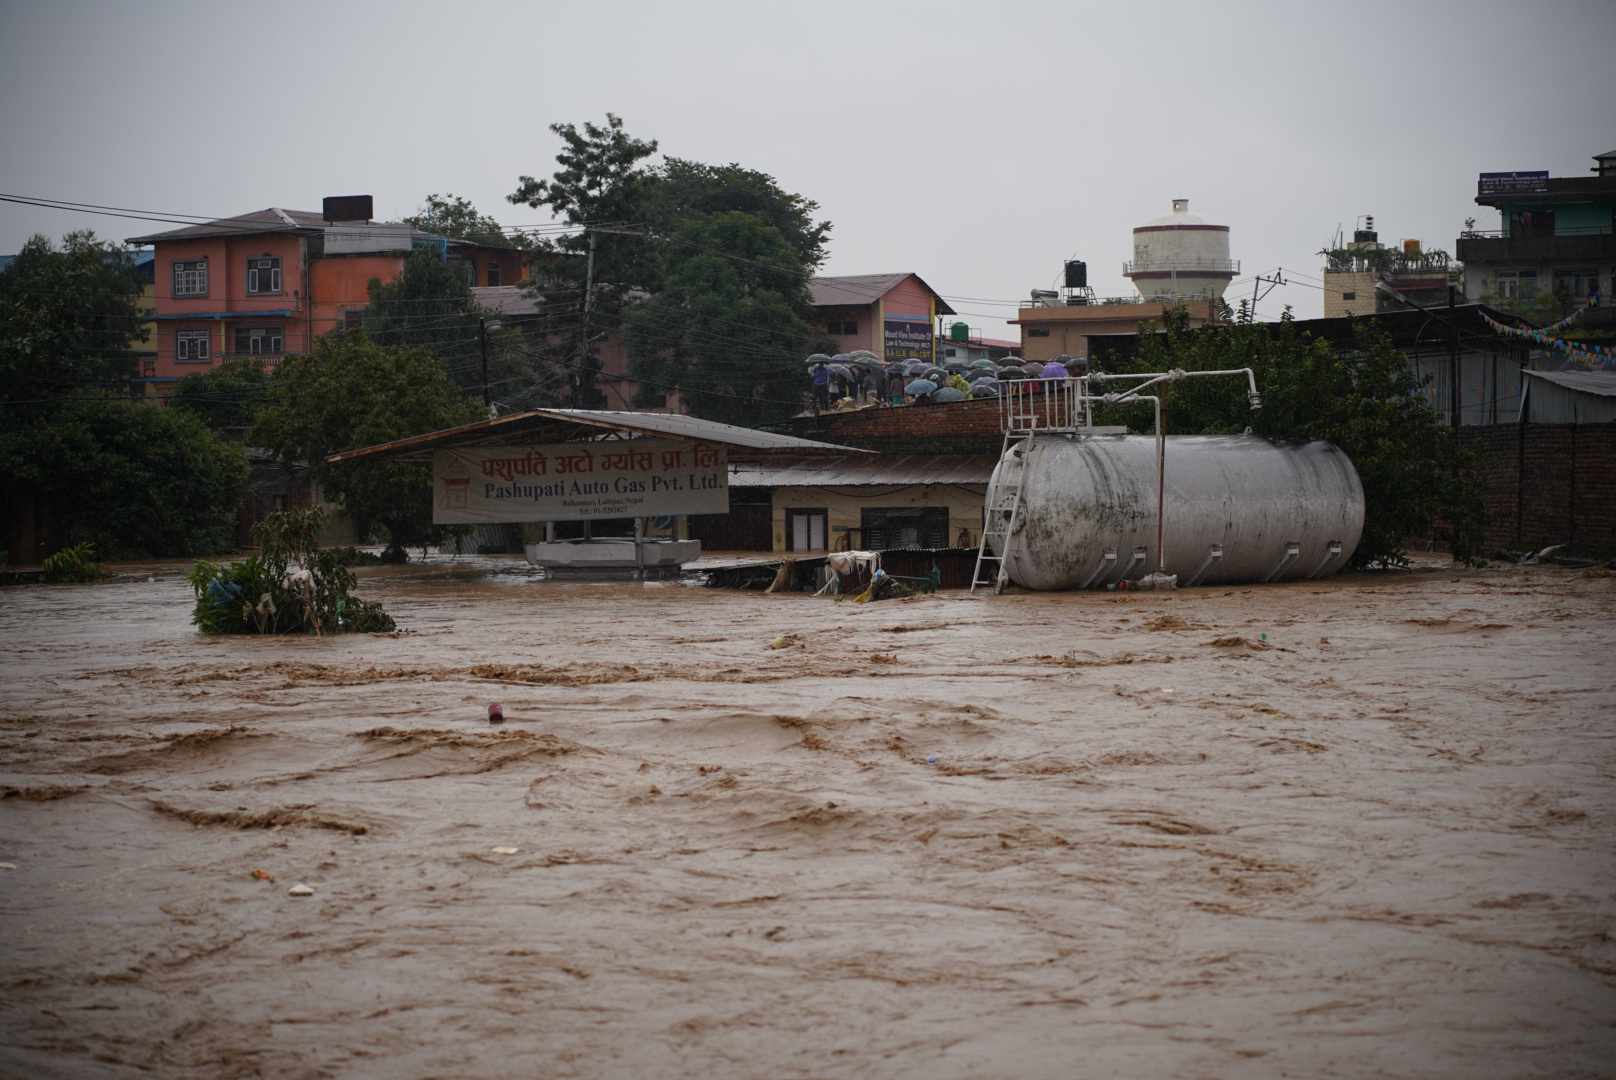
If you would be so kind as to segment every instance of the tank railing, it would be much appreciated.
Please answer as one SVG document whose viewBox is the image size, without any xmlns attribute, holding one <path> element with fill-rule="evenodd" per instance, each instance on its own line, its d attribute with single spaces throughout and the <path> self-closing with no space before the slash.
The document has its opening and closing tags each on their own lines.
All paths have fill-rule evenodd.
<svg viewBox="0 0 1616 1080">
<path fill-rule="evenodd" d="M 1009 380 L 1000 384 L 1000 401 L 1001 432 L 1027 434 L 1043 431 L 1054 432 L 1068 432 L 1092 426 L 1092 399 L 1087 392 L 1086 381 L 1082 378 Z"/>
</svg>

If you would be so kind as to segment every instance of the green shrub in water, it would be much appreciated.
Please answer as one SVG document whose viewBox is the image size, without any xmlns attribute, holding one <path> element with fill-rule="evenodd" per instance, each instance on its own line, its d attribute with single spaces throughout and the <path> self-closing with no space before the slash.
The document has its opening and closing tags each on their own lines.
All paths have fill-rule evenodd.
<svg viewBox="0 0 1616 1080">
<path fill-rule="evenodd" d="M 192 620 L 203 633 L 266 633 L 386 632 L 395 629 L 395 622 L 379 605 L 351 595 L 357 579 L 343 563 L 343 552 L 318 550 L 318 538 L 325 515 L 317 508 L 275 512 L 253 529 L 259 553 L 231 564 L 198 561 L 188 577 L 196 597 Z"/>
<path fill-rule="evenodd" d="M 86 542 L 62 549 L 45 559 L 43 563 L 44 580 L 48 583 L 93 582 L 102 576 L 102 567 L 94 560 L 94 545 Z"/>
</svg>

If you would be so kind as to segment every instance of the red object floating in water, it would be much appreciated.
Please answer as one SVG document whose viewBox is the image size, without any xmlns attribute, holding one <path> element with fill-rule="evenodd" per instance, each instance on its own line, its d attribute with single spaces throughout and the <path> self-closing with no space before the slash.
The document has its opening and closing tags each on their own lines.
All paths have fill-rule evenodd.
<svg viewBox="0 0 1616 1080">
<path fill-rule="evenodd" d="M 488 719 L 490 723 L 502 723 L 504 718 L 502 707 L 499 703 L 491 703 L 488 707 Z"/>
</svg>

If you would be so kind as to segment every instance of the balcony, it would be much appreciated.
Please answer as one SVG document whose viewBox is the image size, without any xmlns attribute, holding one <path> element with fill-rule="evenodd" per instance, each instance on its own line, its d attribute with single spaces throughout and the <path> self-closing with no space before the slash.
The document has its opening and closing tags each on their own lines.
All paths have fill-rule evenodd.
<svg viewBox="0 0 1616 1080">
<path fill-rule="evenodd" d="M 1175 272 L 1189 275 L 1206 274 L 1225 274 L 1238 275 L 1240 271 L 1239 260 L 1203 257 L 1157 256 L 1125 262 L 1123 266 L 1123 276 L 1131 276 L 1137 273 L 1154 273 Z"/>
<path fill-rule="evenodd" d="M 1460 235 L 1457 245 L 1457 257 L 1461 262 L 1484 264 L 1511 263 L 1560 263 L 1579 262 L 1598 263 L 1616 259 L 1616 236 L 1609 225 L 1581 230 L 1567 230 L 1553 234 L 1505 235 L 1499 232 L 1470 230 Z"/>
</svg>

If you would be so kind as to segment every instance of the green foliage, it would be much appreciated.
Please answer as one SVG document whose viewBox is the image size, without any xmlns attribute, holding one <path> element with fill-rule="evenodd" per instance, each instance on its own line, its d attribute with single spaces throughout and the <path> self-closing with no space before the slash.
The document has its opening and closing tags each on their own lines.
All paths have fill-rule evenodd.
<svg viewBox="0 0 1616 1080">
<path fill-rule="evenodd" d="M 403 219 L 404 223 L 421 230 L 454 239 L 462 239 L 496 247 L 519 247 L 516 238 L 507 237 L 500 223 L 493 217 L 480 213 L 470 201 L 461 196 L 450 193 L 442 195 L 434 193 L 427 195 L 424 204 L 416 214 Z"/>
<path fill-rule="evenodd" d="M 430 465 L 378 459 L 334 466 L 324 460 L 330 454 L 467 423 L 483 417 L 482 408 L 449 379 L 436 357 L 426 349 L 382 346 L 359 335 L 331 335 L 318 340 L 310 354 L 285 358 L 274 376 L 264 405 L 259 411 L 250 437 L 253 444 L 270 450 L 282 461 L 308 463 L 312 479 L 352 515 L 363 536 L 374 526 L 382 529 L 395 556 L 407 546 L 437 541 L 445 532 L 432 526 Z"/>
<path fill-rule="evenodd" d="M 357 580 L 343 563 L 341 551 L 322 552 L 317 547 L 324 514 L 317 507 L 272 513 L 253 530 L 260 549 L 256 555 L 225 565 L 204 561 L 196 563 L 188 578 L 195 594 L 192 621 L 203 633 L 269 633 L 384 632 L 394 630 L 395 622 L 377 605 L 351 595 Z"/>
<path fill-rule="evenodd" d="M 168 407 L 193 413 L 211 430 L 223 436 L 239 439 L 250 429 L 254 412 L 266 394 L 271 376 L 260 359 L 240 357 L 227 360 L 205 372 L 188 376 L 178 381 Z"/>
<path fill-rule="evenodd" d="M 768 174 L 736 164 L 711 165 L 671 156 L 655 167 L 647 165 L 658 144 L 630 137 L 618 116 L 608 114 L 606 125 L 552 125 L 563 142 L 556 173 L 546 181 L 524 175 L 510 201 L 548 210 L 571 224 L 607 224 L 604 230 L 560 241 L 561 252 L 580 255 L 595 241 L 594 290 L 588 322 L 574 343 L 622 328 L 628 344 L 632 373 L 642 384 L 639 404 L 660 404 L 667 390 L 682 389 L 697 416 L 754 424 L 781 418 L 801 407 L 800 359 L 814 339 L 807 281 L 824 257 L 831 225 L 815 219 L 817 203 L 784 189 Z M 556 361 L 567 366 L 578 404 L 596 404 L 593 377 L 598 364 L 580 345 L 567 342 Z M 553 298 L 576 296 L 583 284 L 584 258 L 553 260 Z"/>
<path fill-rule="evenodd" d="M 682 388 L 695 415 L 740 424 L 766 423 L 796 412 L 803 392 L 799 356 L 811 330 L 801 310 L 806 306 L 808 267 L 792 259 L 793 252 L 779 231 L 758 215 L 728 210 L 705 218 L 687 219 L 678 229 L 665 256 L 667 271 L 663 290 L 649 300 L 628 309 L 626 339 L 635 377 L 643 380 L 641 404 L 659 403 L 665 387 Z M 795 274 L 778 269 L 796 265 Z"/>
<path fill-rule="evenodd" d="M 102 577 L 102 567 L 95 561 L 93 544 L 81 543 L 60 550 L 45 559 L 42 568 L 45 581 L 51 584 L 94 581 Z"/>
<path fill-rule="evenodd" d="M 37 491 L 51 525 L 53 547 L 88 541 L 112 557 L 185 556 L 225 550 L 233 545 L 236 516 L 249 474 L 243 449 L 221 441 L 191 412 L 116 400 L 65 403 L 31 426 L 0 434 L 0 458 L 14 483 Z"/>
<path fill-rule="evenodd" d="M 1258 413 L 1249 411 L 1244 385 L 1237 379 L 1201 379 L 1169 384 L 1162 389 L 1166 429 L 1173 434 L 1228 434 L 1251 428 L 1254 433 L 1276 441 L 1327 439 L 1345 452 L 1358 471 L 1366 494 L 1366 526 L 1354 559 L 1355 565 L 1405 565 L 1408 539 L 1432 536 L 1439 521 L 1447 523 L 1456 560 L 1474 560 L 1484 536 L 1484 511 L 1479 480 L 1452 433 L 1426 401 L 1405 359 L 1383 332 L 1361 326 L 1351 347 L 1337 349 L 1298 330 L 1288 318 L 1278 324 L 1223 325 L 1191 331 L 1182 312 L 1169 317 L 1162 333 L 1144 336 L 1136 360 L 1118 369 L 1145 371 L 1253 368 L 1264 403 Z M 1147 428 L 1152 420 L 1137 410 L 1122 417 L 1134 428 Z M 1102 422 L 1118 422 L 1115 408 Z"/>
<path fill-rule="evenodd" d="M 658 142 L 639 140 L 625 133 L 621 117 L 607 113 L 605 125 L 561 123 L 550 124 L 550 131 L 561 138 L 563 145 L 556 158 L 558 168 L 547 181 L 523 174 L 508 200 L 514 204 L 547 209 L 557 217 L 572 224 L 611 224 L 617 227 L 646 223 L 648 173 L 643 163 L 657 152 Z M 644 262 L 643 240 L 603 233 L 596 237 L 595 280 L 629 287 L 640 284 L 639 269 Z M 589 239 L 574 235 L 557 241 L 559 251 L 581 255 L 589 248 Z M 583 267 L 577 267 L 574 275 L 581 284 Z"/>
<path fill-rule="evenodd" d="M 44 236 L 34 235 L 0 276 L 0 379 L 10 400 L 33 400 L 65 396 L 123 384 L 134 372 L 130 345 L 147 337 L 139 301 L 140 287 L 129 252 L 117 244 L 98 241 L 90 231 L 67 233 L 59 249 Z"/>
</svg>

